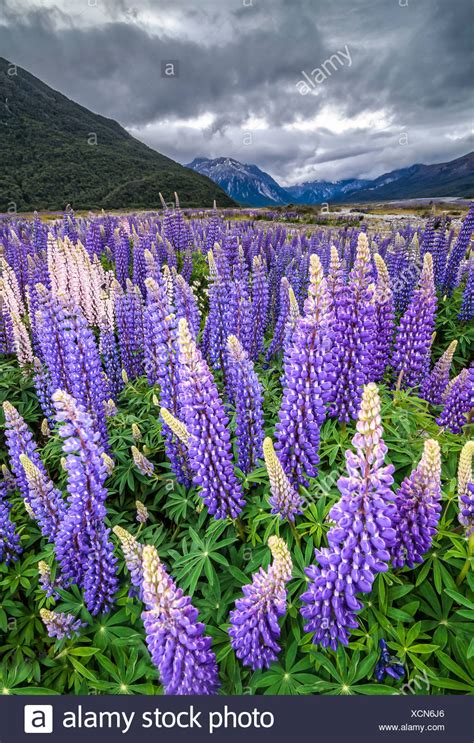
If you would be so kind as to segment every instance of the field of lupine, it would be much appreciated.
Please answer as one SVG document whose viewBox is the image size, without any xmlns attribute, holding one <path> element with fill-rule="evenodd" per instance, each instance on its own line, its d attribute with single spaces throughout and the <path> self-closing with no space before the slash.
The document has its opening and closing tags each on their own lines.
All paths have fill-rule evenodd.
<svg viewBox="0 0 474 743">
<path fill-rule="evenodd" d="M 155 213 L 77 217 L 69 210 L 58 220 L 9 216 L 0 220 L 0 397 L 3 404 L 0 497 L 0 689 L 6 694 L 74 693 L 79 694 L 445 694 L 474 692 L 474 572 L 471 568 L 474 540 L 473 440 L 469 441 L 474 400 L 473 329 L 474 303 L 473 206 L 461 226 L 433 216 L 424 227 L 383 234 L 359 225 L 292 229 L 276 222 L 264 226 L 247 215 L 232 219 L 216 211 L 183 213 L 178 206 Z"/>
</svg>

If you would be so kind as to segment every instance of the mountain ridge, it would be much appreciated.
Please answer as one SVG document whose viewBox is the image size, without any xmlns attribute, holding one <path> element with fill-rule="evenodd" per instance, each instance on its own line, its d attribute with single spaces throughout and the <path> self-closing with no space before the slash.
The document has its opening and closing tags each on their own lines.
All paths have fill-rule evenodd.
<svg viewBox="0 0 474 743">
<path fill-rule="evenodd" d="M 292 203 L 301 204 L 316 204 L 331 201 L 335 203 L 345 203 L 450 196 L 474 196 L 474 152 L 470 152 L 451 161 L 428 165 L 420 163 L 385 173 L 372 180 L 364 179 L 345 179 L 337 181 L 314 180 L 282 188 L 269 174 L 252 164 L 241 163 L 233 158 L 212 158 L 198 157 L 185 166 L 207 175 L 218 182 L 238 203 L 254 206 L 274 206 Z M 255 171 L 257 171 L 260 183 L 266 185 L 270 184 L 277 198 L 271 198 L 263 187 L 257 192 L 257 198 L 251 198 L 256 186 Z M 245 192 L 245 185 L 242 181 L 243 173 L 250 173 L 253 188 L 247 187 L 247 199 L 250 193 L 251 199 L 246 201 L 241 197 Z M 235 174 L 230 171 L 238 169 L 240 176 L 240 191 L 236 191 L 234 187 Z"/>
<path fill-rule="evenodd" d="M 0 124 L 2 135 L 0 139 L 0 211 L 51 210 L 62 210 L 68 203 L 76 209 L 160 207 L 159 192 L 163 193 L 166 200 L 171 200 L 174 191 L 178 192 L 183 206 L 211 206 L 214 198 L 220 206 L 234 205 L 233 200 L 211 180 L 188 169 L 136 139 L 116 121 L 94 113 L 55 90 L 27 71 L 0 57 L 0 99 L 4 102 L 0 109 Z"/>
<path fill-rule="evenodd" d="M 253 164 L 242 163 L 232 158 L 221 157 L 216 159 L 202 158 L 196 158 L 190 163 L 185 166 L 210 178 L 220 185 L 226 192 L 232 198 L 241 203 L 249 204 L 253 206 L 265 206 L 269 203 L 282 205 L 287 203 L 287 192 L 269 175 Z"/>
</svg>

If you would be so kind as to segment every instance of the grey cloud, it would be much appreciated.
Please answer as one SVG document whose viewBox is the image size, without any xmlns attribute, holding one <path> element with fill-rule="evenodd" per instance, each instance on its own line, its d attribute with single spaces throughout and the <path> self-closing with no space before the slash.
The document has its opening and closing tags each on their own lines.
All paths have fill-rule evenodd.
<svg viewBox="0 0 474 743">
<path fill-rule="evenodd" d="M 61 2 L 47 10 L 31 3 L 23 11 L 0 0 L 0 52 L 81 104 L 133 128 L 133 134 L 183 163 L 198 155 L 230 155 L 259 165 L 286 182 L 305 173 L 312 177 L 349 177 L 372 174 L 421 161 L 439 161 L 462 154 L 472 147 L 465 135 L 472 118 L 472 48 L 469 30 L 472 7 L 469 1 L 409 0 L 408 7 L 401 7 L 398 0 L 340 0 L 332 5 L 318 0 L 254 0 L 251 8 L 239 0 L 181 0 L 172 4 L 147 0 L 97 0 L 103 8 L 87 7 L 74 16 L 69 3 Z M 370 111 L 384 111 L 391 123 L 384 131 L 365 126 L 332 133 L 330 123 L 314 132 L 290 131 L 283 126 L 312 118 L 330 106 L 348 121 Z M 336 71 L 313 94 L 301 96 L 295 88 L 303 70 L 309 72 L 347 44 L 353 63 Z M 254 132 L 254 143 L 248 147 L 241 143 L 247 117 L 264 117 L 270 129 Z M 178 122 L 210 112 L 215 120 L 203 131 L 181 127 Z M 179 79 L 162 79 L 159 66 L 164 59 L 179 59 Z M 409 131 L 410 145 L 404 149 L 397 143 L 400 131 Z M 445 135 L 461 128 L 459 139 L 447 139 Z"/>
</svg>

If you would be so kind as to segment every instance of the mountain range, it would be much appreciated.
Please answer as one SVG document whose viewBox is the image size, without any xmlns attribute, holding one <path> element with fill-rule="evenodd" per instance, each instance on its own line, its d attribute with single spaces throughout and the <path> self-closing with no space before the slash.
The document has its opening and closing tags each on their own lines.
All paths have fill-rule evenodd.
<svg viewBox="0 0 474 743">
<path fill-rule="evenodd" d="M 377 201 L 449 196 L 470 197 L 474 196 L 474 151 L 449 162 L 430 165 L 419 164 L 386 173 L 372 180 L 362 179 L 350 179 L 335 181 L 315 180 L 287 187 L 280 186 L 269 174 L 252 164 L 244 164 L 232 158 L 221 157 L 214 159 L 200 157 L 193 160 L 187 167 L 209 177 L 221 186 L 230 197 L 241 204 L 253 206 L 273 206 L 289 204 L 309 204 Z"/>
<path fill-rule="evenodd" d="M 61 210 L 68 204 L 77 209 L 152 208 L 160 206 L 159 192 L 170 202 L 174 191 L 178 192 L 183 206 L 206 207 L 216 200 L 218 206 L 246 205 L 257 206 L 375 201 L 422 197 L 474 195 L 474 152 L 450 162 L 432 165 L 418 164 L 382 175 L 374 180 L 351 179 L 336 181 L 315 180 L 284 188 L 267 173 L 253 164 L 244 164 L 232 158 L 196 158 L 187 166 L 183 166 L 134 138 L 117 122 L 92 112 L 50 87 L 30 73 L 0 57 L 0 211 Z"/>
<path fill-rule="evenodd" d="M 219 206 L 235 205 L 233 200 L 212 180 L 188 169 L 147 146 L 133 137 L 117 122 L 94 113 L 69 99 L 23 69 L 0 57 L 0 211 L 61 210 L 69 203 L 76 209 L 147 208 L 160 207 L 159 191 L 168 202 L 177 191 L 183 206 L 212 206 L 214 198 Z"/>
</svg>

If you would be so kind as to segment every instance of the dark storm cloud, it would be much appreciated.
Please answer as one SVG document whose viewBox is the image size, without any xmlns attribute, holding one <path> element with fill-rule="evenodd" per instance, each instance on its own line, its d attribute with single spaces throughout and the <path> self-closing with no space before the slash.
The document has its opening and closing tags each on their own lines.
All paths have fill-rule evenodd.
<svg viewBox="0 0 474 743">
<path fill-rule="evenodd" d="M 251 0 L 182 0 L 173 4 L 140 0 L 84 0 L 80 3 L 58 2 L 54 5 L 28 3 L 10 4 L 0 0 L 0 53 L 92 110 L 117 119 L 146 142 L 184 163 L 197 155 L 230 155 L 265 168 L 286 182 L 297 179 L 376 175 L 383 171 L 421 161 L 443 161 L 470 150 L 469 129 L 472 118 L 472 45 L 469 28 L 472 20 L 471 0 L 351 0 L 340 0 L 331 4 L 317 0 Z M 351 64 L 339 65 L 314 92 L 301 96 L 296 86 L 304 70 L 308 75 L 332 55 L 345 48 L 350 52 Z M 179 60 L 179 79 L 168 79 L 161 76 L 162 60 Z M 253 143 L 244 145 L 244 133 L 251 129 Z M 398 143 L 402 131 L 408 133 L 407 147 Z"/>
</svg>

